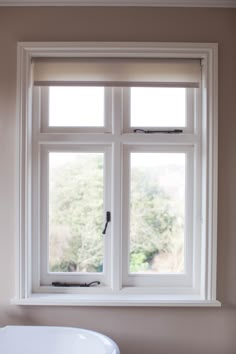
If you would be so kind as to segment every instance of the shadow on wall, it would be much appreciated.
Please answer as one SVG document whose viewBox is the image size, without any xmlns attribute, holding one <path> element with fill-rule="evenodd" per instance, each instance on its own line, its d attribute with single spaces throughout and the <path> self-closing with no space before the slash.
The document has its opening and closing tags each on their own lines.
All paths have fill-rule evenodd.
<svg viewBox="0 0 236 354">
<path fill-rule="evenodd" d="M 3 327 L 9 325 L 34 325 L 36 324 L 31 315 L 24 311 L 21 307 L 17 306 L 17 307 L 11 305 L 7 306 L 6 305 L 4 306 L 0 306 L 0 327 Z"/>
</svg>

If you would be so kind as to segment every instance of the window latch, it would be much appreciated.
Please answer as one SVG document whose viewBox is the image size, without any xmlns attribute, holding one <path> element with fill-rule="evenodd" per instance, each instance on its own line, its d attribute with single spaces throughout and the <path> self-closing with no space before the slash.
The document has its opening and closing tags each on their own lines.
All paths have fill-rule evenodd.
<svg viewBox="0 0 236 354">
<path fill-rule="evenodd" d="M 148 130 L 142 129 L 136 128 L 138 129 L 133 129 L 134 133 L 144 133 L 146 134 L 157 133 L 174 134 L 184 133 L 182 132 L 184 131 L 180 129 L 164 130 Z"/>
<path fill-rule="evenodd" d="M 52 286 L 57 287 L 92 287 L 98 285 L 100 285 L 100 281 L 93 281 L 89 283 L 74 283 L 58 282 L 52 282 Z"/>
<path fill-rule="evenodd" d="M 102 233 L 104 236 L 106 233 L 106 232 L 108 224 L 111 220 L 111 212 L 107 211 L 109 212 L 106 212 L 106 221 L 104 229 Z"/>
</svg>

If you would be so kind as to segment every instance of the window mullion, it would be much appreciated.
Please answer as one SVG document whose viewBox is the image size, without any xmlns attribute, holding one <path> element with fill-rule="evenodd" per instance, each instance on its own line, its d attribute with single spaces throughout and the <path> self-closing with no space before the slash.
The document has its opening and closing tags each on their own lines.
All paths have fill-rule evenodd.
<svg viewBox="0 0 236 354">
<path fill-rule="evenodd" d="M 112 281 L 112 289 L 116 292 L 120 290 L 121 288 L 122 277 L 121 272 L 122 255 L 121 248 L 121 209 L 122 197 L 121 188 L 122 180 L 121 182 L 122 168 L 122 146 L 121 142 L 123 110 L 122 88 L 113 88 L 112 97 L 113 106 L 112 115 L 112 120 L 114 140 L 113 144 L 112 153 L 112 236 L 112 271 L 111 275 Z"/>
<path fill-rule="evenodd" d="M 124 132 L 126 133 L 131 132 L 130 125 L 130 119 L 131 101 L 130 103 L 131 95 L 131 88 L 129 87 L 125 87 L 127 88 L 123 88 L 123 118 Z"/>
<path fill-rule="evenodd" d="M 104 217 L 104 226 L 106 222 L 106 213 L 111 211 L 111 166 L 112 162 L 111 157 L 111 150 L 110 146 L 105 148 L 104 161 Z M 112 235 L 111 224 L 110 222 L 106 230 L 106 234 L 101 234 L 101 237 L 104 237 L 104 257 L 103 261 L 104 267 L 103 271 L 104 271 L 105 286 L 111 286 L 111 276 L 112 262 L 111 255 Z M 112 213 L 111 215 L 111 221 L 112 223 Z"/>
<path fill-rule="evenodd" d="M 130 237 L 130 226 L 129 228 L 130 222 L 130 155 L 128 146 L 124 146 L 123 153 L 123 176 L 122 183 L 123 181 L 122 190 L 123 194 L 122 205 L 123 210 L 122 217 L 122 286 L 126 285 L 128 281 L 129 267 L 129 259 Z"/>
<path fill-rule="evenodd" d="M 111 118 L 112 112 L 112 88 L 108 87 L 105 87 L 104 90 L 104 124 L 105 132 L 107 133 L 111 133 L 112 129 L 112 122 Z"/>
</svg>

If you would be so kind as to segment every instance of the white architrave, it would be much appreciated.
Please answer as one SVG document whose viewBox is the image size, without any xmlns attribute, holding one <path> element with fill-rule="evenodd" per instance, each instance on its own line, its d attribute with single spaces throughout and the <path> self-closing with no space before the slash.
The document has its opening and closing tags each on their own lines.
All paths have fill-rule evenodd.
<svg viewBox="0 0 236 354">
<path fill-rule="evenodd" d="M 53 305 L 68 305 L 145 306 L 219 306 L 220 303 L 216 300 L 216 265 L 217 243 L 217 110 L 218 85 L 217 68 L 217 44 L 175 43 L 132 43 L 87 42 L 75 43 L 71 42 L 61 43 L 18 43 L 18 70 L 17 83 L 18 131 L 19 143 L 17 149 L 19 156 L 18 174 L 16 183 L 19 195 L 16 236 L 18 260 L 17 265 L 17 291 L 16 298 L 11 301 L 18 304 Z M 203 70 L 202 111 L 205 142 L 203 146 L 206 162 L 205 196 L 205 208 L 202 213 L 201 280 L 200 293 L 192 296 L 184 295 L 164 295 L 146 294 L 142 291 L 138 294 L 124 292 L 120 294 L 115 281 L 112 287 L 118 291 L 114 294 L 96 294 L 92 293 L 88 295 L 80 294 L 61 295 L 57 294 L 32 294 L 32 278 L 31 271 L 32 267 L 31 218 L 30 197 L 31 183 L 28 177 L 31 170 L 31 165 L 25 161 L 31 161 L 31 105 L 32 98 L 30 88 L 32 87 L 31 66 L 32 57 L 105 57 L 109 58 L 116 57 L 159 58 L 197 58 L 202 60 Z M 121 271 L 118 267 L 116 258 L 113 263 L 116 270 L 116 276 L 121 278 Z M 115 240 L 112 247 L 120 247 L 119 241 Z M 118 156 L 120 151 L 113 152 Z M 117 215 L 119 221 L 120 215 Z"/>
</svg>

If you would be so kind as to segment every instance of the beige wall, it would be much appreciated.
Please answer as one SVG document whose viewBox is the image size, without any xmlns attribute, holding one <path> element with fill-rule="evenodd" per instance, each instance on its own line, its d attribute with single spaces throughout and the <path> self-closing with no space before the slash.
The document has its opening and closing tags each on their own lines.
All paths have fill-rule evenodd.
<svg viewBox="0 0 236 354">
<path fill-rule="evenodd" d="M 136 8 L 26 8 L 2 8 L 0 10 L 0 185 L 0 326 L 11 324 L 55 325 L 75 326 L 98 330 L 114 338 L 120 346 L 122 354 L 236 354 L 236 199 L 236 25 L 236 9 L 192 9 Z M 15 174 L 16 162 L 16 41 L 164 41 L 215 42 L 219 43 L 219 211 L 218 234 L 218 299 L 223 302 L 223 308 L 99 308 L 19 307 L 8 304 L 14 293 L 14 217 L 16 208 Z"/>
</svg>

